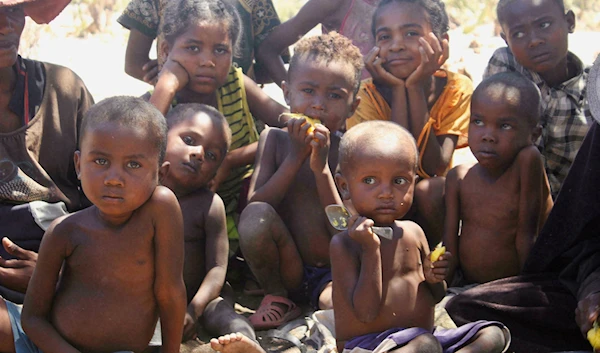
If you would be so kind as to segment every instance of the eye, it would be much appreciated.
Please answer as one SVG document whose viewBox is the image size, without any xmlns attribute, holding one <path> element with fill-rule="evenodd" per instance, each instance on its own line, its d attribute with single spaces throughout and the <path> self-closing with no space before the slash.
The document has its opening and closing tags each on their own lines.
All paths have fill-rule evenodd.
<svg viewBox="0 0 600 353">
<path fill-rule="evenodd" d="M 418 32 L 414 31 L 409 31 L 406 33 L 406 37 L 411 37 L 420 36 L 422 35 Z"/>
<path fill-rule="evenodd" d="M 310 88 L 305 88 L 301 90 L 303 92 L 308 94 L 312 94 L 314 91 L 314 89 Z"/>
<path fill-rule="evenodd" d="M 388 39 L 391 37 L 387 34 L 381 34 L 377 37 L 377 41 L 383 41 Z"/>
<path fill-rule="evenodd" d="M 94 160 L 94 164 L 95 163 L 99 165 L 107 165 L 108 163 L 108 161 L 106 159 L 102 158 L 98 158 Z"/>
<path fill-rule="evenodd" d="M 402 177 L 398 177 L 394 179 L 394 183 L 397 185 L 403 185 L 408 183 L 408 180 L 406 178 Z"/>
<path fill-rule="evenodd" d="M 194 144 L 194 139 L 192 137 L 188 136 L 184 136 L 183 138 L 182 136 L 182 140 L 186 145 L 190 145 L 190 146 Z"/>
<path fill-rule="evenodd" d="M 519 39 L 524 37 L 525 35 L 525 33 L 521 31 L 516 31 L 518 32 L 513 33 L 512 37 L 515 38 Z"/>
<path fill-rule="evenodd" d="M 339 94 L 335 93 L 330 93 L 329 96 L 329 98 L 334 99 L 340 99 L 343 97 Z"/>
<path fill-rule="evenodd" d="M 471 123 L 477 126 L 482 126 L 484 125 L 482 121 L 483 120 L 477 119 L 472 119 Z"/>
<path fill-rule="evenodd" d="M 505 130 L 509 130 L 512 129 L 512 125 L 511 125 L 507 123 L 503 123 L 502 125 L 501 123 L 501 129 Z"/>
<path fill-rule="evenodd" d="M 375 178 L 371 177 L 367 177 L 363 179 L 363 183 L 370 185 L 376 184 L 375 183 Z"/>
<path fill-rule="evenodd" d="M 540 25 L 540 28 L 544 29 L 550 27 L 551 23 L 552 22 L 547 21 L 546 22 L 542 22 Z"/>
<path fill-rule="evenodd" d="M 130 161 L 127 163 L 127 167 L 133 169 L 137 169 L 141 167 L 141 164 L 137 163 L 139 162 L 134 161 Z"/>
<path fill-rule="evenodd" d="M 217 155 L 214 153 L 210 151 L 208 151 L 205 155 L 207 156 L 205 157 L 212 161 L 216 161 L 217 159 Z"/>
<path fill-rule="evenodd" d="M 214 48 L 216 49 L 214 50 L 217 55 L 222 55 L 228 53 L 228 48 L 222 47 L 216 47 L 218 48 Z"/>
<path fill-rule="evenodd" d="M 186 48 L 188 51 L 195 52 L 199 52 L 200 50 L 199 46 L 193 45 L 191 45 Z"/>
</svg>

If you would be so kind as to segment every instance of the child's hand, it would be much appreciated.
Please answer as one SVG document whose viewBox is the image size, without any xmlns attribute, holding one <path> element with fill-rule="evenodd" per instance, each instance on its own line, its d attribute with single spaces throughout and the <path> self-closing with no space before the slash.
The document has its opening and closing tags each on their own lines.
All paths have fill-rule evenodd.
<svg viewBox="0 0 600 353">
<path fill-rule="evenodd" d="M 157 83 L 160 82 L 165 84 L 169 86 L 174 92 L 178 92 L 184 88 L 188 84 L 189 80 L 189 76 L 187 72 L 183 66 L 171 55 L 169 55 L 166 61 L 163 65 L 158 74 L 158 78 Z"/>
<path fill-rule="evenodd" d="M 363 249 L 375 249 L 380 247 L 380 240 L 378 236 L 372 231 L 372 227 L 374 224 L 373 220 L 365 217 L 354 214 L 349 218 L 348 223 L 348 233 L 350 237 L 355 241 L 360 244 Z"/>
<path fill-rule="evenodd" d="M 576 309 L 576 321 L 584 337 L 586 336 L 588 331 L 592 328 L 593 324 L 600 316 L 600 292 L 596 292 L 598 293 L 591 294 L 582 300 L 578 302 L 578 305 Z"/>
<path fill-rule="evenodd" d="M 432 263 L 428 255 L 425 257 L 423 265 L 424 273 L 426 281 L 431 284 L 439 283 L 445 280 L 447 276 L 449 268 L 450 263 L 453 257 L 450 252 L 447 251 L 439 257 L 438 260 Z"/>
<path fill-rule="evenodd" d="M 398 78 L 389 72 L 382 66 L 386 60 L 378 56 L 380 48 L 376 46 L 364 57 L 365 67 L 369 72 L 372 76 L 373 82 L 377 82 L 385 85 L 391 87 L 404 87 L 405 83 L 404 80 Z"/>
<path fill-rule="evenodd" d="M 197 329 L 196 331 L 197 319 L 192 315 L 186 311 L 184 319 L 184 323 L 183 332 L 182 342 L 186 342 L 190 340 L 195 339 L 197 336 Z"/>
<path fill-rule="evenodd" d="M 426 36 L 419 38 L 420 45 L 419 50 L 421 54 L 421 63 L 417 68 L 406 80 L 406 87 L 414 87 L 423 82 L 437 71 L 447 59 L 449 55 L 449 49 L 448 42 L 445 38 L 441 41 L 432 33 L 430 33 Z"/>
<path fill-rule="evenodd" d="M 158 60 L 154 59 L 149 61 L 145 64 L 143 65 L 142 69 L 145 73 L 144 77 L 143 78 L 144 82 L 149 83 L 147 84 L 155 85 L 157 81 L 159 70 L 158 64 Z"/>
<path fill-rule="evenodd" d="M 311 147 L 310 143 L 313 135 L 308 133 L 308 129 L 312 126 L 303 118 L 298 119 L 290 119 L 287 123 L 288 132 L 291 142 L 291 151 L 290 153 L 292 157 L 301 160 L 305 160 L 311 152 Z"/>
<path fill-rule="evenodd" d="M 311 170 L 315 173 L 321 173 L 324 169 L 328 167 L 327 160 L 328 162 L 328 155 L 330 144 L 330 133 L 328 129 L 324 126 L 320 124 L 317 124 L 312 132 L 307 136 L 311 137 L 310 145 L 311 147 L 310 164 Z"/>
</svg>

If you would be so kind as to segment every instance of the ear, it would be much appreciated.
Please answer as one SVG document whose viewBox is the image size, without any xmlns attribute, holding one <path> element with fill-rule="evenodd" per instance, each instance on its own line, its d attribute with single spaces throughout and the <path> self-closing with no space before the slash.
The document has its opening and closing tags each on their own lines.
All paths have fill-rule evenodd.
<svg viewBox="0 0 600 353">
<path fill-rule="evenodd" d="M 289 108 L 290 103 L 290 99 L 289 96 L 290 92 L 289 91 L 289 87 L 288 83 L 284 80 L 283 82 L 282 80 L 281 86 L 283 93 L 285 101 Z"/>
<path fill-rule="evenodd" d="M 443 33 L 440 39 L 440 42 L 444 40 L 444 39 L 448 41 L 449 43 L 449 35 L 446 31 L 446 33 Z"/>
<path fill-rule="evenodd" d="M 159 52 L 160 56 L 159 60 L 161 63 L 165 63 L 167 60 L 167 58 L 171 48 L 170 47 L 169 43 L 165 40 L 163 39 L 160 44 L 160 48 Z"/>
<path fill-rule="evenodd" d="M 504 32 L 500 32 L 500 35 L 501 37 L 504 41 L 507 46 L 508 46 L 508 41 L 507 43 L 506 34 L 505 36 Z"/>
<path fill-rule="evenodd" d="M 350 195 L 347 181 L 345 177 L 340 173 L 339 172 L 335 174 L 335 179 L 338 190 L 339 191 L 341 195 L 343 200 L 348 200 L 350 199 Z"/>
<path fill-rule="evenodd" d="M 576 18 L 572 10 L 570 10 L 564 15 L 565 17 L 565 19 L 568 25 L 568 29 L 569 33 L 573 33 L 575 29 L 576 23 Z"/>
<path fill-rule="evenodd" d="M 159 183 L 162 184 L 163 184 L 163 182 L 168 175 L 170 167 L 170 162 L 166 161 L 164 161 L 162 165 L 159 167 L 158 174 Z"/>
<path fill-rule="evenodd" d="M 78 181 L 79 179 L 80 181 L 80 162 L 81 154 L 79 150 L 78 150 L 74 152 L 74 159 L 75 169 Z"/>
<path fill-rule="evenodd" d="M 349 114 L 347 118 L 349 118 L 353 116 L 356 110 L 360 103 L 361 99 L 360 97 L 356 95 L 352 104 Z"/>
<path fill-rule="evenodd" d="M 534 143 L 535 143 L 541 135 L 542 133 L 542 128 L 540 124 L 536 124 L 536 125 L 532 130 L 531 136 L 533 144 Z"/>
</svg>

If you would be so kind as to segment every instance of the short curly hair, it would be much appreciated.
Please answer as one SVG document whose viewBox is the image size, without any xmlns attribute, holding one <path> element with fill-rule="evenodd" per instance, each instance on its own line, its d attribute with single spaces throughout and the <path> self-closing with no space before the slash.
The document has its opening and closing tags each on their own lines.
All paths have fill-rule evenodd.
<svg viewBox="0 0 600 353">
<path fill-rule="evenodd" d="M 372 30 L 373 36 L 375 36 L 376 28 L 376 21 L 383 7 L 392 3 L 411 3 L 419 5 L 424 8 L 428 15 L 431 27 L 434 34 L 439 38 L 449 30 L 449 19 L 443 2 L 439 0 L 382 0 L 379 4 L 372 18 Z"/>
<path fill-rule="evenodd" d="M 323 62 L 326 64 L 333 62 L 341 62 L 349 64 L 353 68 L 354 74 L 354 93 L 356 94 L 360 85 L 361 74 L 364 66 L 362 55 L 359 49 L 354 45 L 350 39 L 336 32 L 330 32 L 330 33 L 303 38 L 294 45 L 294 54 L 290 62 L 288 72 L 288 81 L 294 71 L 300 60 L 309 60 L 317 62 Z"/>
<path fill-rule="evenodd" d="M 498 21 L 501 25 L 506 20 L 503 15 L 504 15 L 504 11 L 510 4 L 514 3 L 515 0 L 499 0 L 496 9 L 496 13 Z M 556 4 L 563 13 L 565 12 L 565 8 L 564 1 L 562 0 L 550 0 L 552 1 Z"/>
</svg>

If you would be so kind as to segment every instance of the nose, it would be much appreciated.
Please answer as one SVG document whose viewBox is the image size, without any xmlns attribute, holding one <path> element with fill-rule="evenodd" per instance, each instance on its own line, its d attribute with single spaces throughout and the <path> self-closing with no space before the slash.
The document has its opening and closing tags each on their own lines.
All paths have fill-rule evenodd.
<svg viewBox="0 0 600 353">
<path fill-rule="evenodd" d="M 482 135 L 482 141 L 491 143 L 495 142 L 495 137 L 493 131 L 490 129 L 485 129 Z"/>
<path fill-rule="evenodd" d="M 380 187 L 379 198 L 382 199 L 392 199 L 394 198 L 393 191 L 393 186 L 389 183 L 381 183 Z"/>
<path fill-rule="evenodd" d="M 315 94 L 313 98 L 311 103 L 311 107 L 316 110 L 325 110 L 326 104 L 326 98 L 323 96 L 319 94 Z"/>
<path fill-rule="evenodd" d="M 535 47 L 543 43 L 544 43 L 544 39 L 540 34 L 535 31 L 532 31 L 531 34 L 529 42 L 529 47 Z"/>
<path fill-rule="evenodd" d="M 196 159 L 200 161 L 203 161 L 204 159 L 204 150 L 202 145 L 197 145 L 199 146 L 193 146 L 193 148 L 191 150 L 190 156 L 192 159 Z"/>
<path fill-rule="evenodd" d="M 0 9 L 0 34 L 4 35 L 13 32 L 13 25 L 11 20 L 10 20 L 8 15 L 4 9 Z"/>
<path fill-rule="evenodd" d="M 124 182 L 123 173 L 122 169 L 116 166 L 111 166 L 107 171 L 105 175 L 104 185 L 108 186 L 124 186 Z"/>
<path fill-rule="evenodd" d="M 405 45 L 403 37 L 400 35 L 395 35 L 397 36 L 393 36 L 392 41 L 390 47 L 390 51 L 394 51 L 394 52 L 403 50 L 405 49 Z"/>
<path fill-rule="evenodd" d="M 200 57 L 200 66 L 203 67 L 215 67 L 215 58 L 213 54 L 204 52 Z"/>
</svg>

